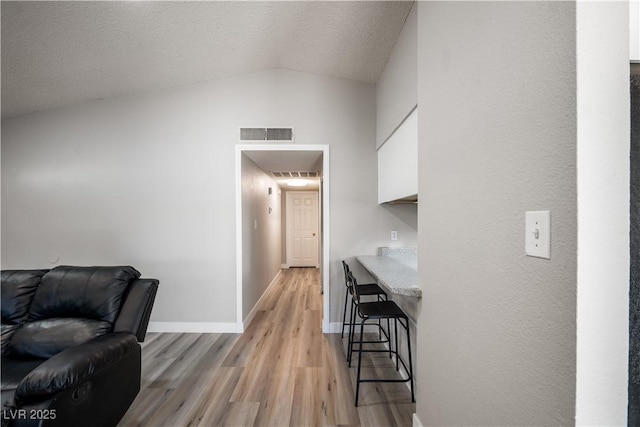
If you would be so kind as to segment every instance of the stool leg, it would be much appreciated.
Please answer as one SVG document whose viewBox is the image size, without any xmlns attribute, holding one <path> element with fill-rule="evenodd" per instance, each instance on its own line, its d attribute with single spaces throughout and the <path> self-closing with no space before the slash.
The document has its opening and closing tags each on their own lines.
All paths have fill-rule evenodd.
<svg viewBox="0 0 640 427">
<path fill-rule="evenodd" d="M 391 340 L 390 334 L 391 334 L 390 324 L 390 320 L 391 319 L 387 318 L 387 330 L 389 335 L 388 337 L 389 351 L 389 355 L 390 359 L 392 359 Z M 385 299 L 383 300 L 388 301 L 388 297 L 385 293 L 384 295 Z M 396 343 L 396 352 L 397 350 L 397 341 Z"/>
<path fill-rule="evenodd" d="M 351 359 L 353 344 L 353 332 L 354 328 L 353 321 L 353 307 L 354 303 L 352 299 L 350 306 L 350 310 L 349 319 L 350 325 L 348 333 L 347 359 L 350 367 L 351 365 Z"/>
<path fill-rule="evenodd" d="M 348 289 L 347 288 L 345 295 L 344 307 L 343 316 L 343 323 L 342 327 L 341 338 L 344 338 L 344 334 L 346 317 L 347 305 L 349 293 Z"/>
<path fill-rule="evenodd" d="M 414 382 L 412 364 L 411 346 L 410 339 L 410 330 L 409 319 L 405 318 L 406 323 L 407 337 L 408 352 L 409 360 L 410 378 L 411 392 L 412 402 L 415 402 L 414 389 Z"/>
<path fill-rule="evenodd" d="M 387 318 L 387 325 L 388 337 L 389 355 L 390 359 L 392 359 L 392 355 L 393 351 L 392 352 L 391 337 L 390 320 L 391 319 Z M 396 344 L 396 352 L 397 350 L 397 342 Z"/>
<path fill-rule="evenodd" d="M 349 367 L 351 367 L 352 356 L 354 341 L 355 328 L 356 324 L 355 325 L 356 314 L 354 311 L 354 307 L 355 303 L 352 298 L 350 318 L 351 325 L 349 331 L 350 331 L 349 335 L 348 354 L 348 359 Z"/>
<path fill-rule="evenodd" d="M 378 319 L 379 335 L 379 340 L 383 339 L 382 338 L 382 334 L 381 319 Z M 382 301 L 381 296 L 379 293 L 377 296 L 377 301 Z"/>
<path fill-rule="evenodd" d="M 360 346 L 358 353 L 359 353 L 358 361 L 357 378 L 356 393 L 355 400 L 355 404 L 356 408 L 358 406 L 359 390 L 360 385 L 361 369 L 362 348 L 363 342 L 363 336 L 362 332 L 364 327 L 365 322 L 364 318 L 361 323 Z"/>
<path fill-rule="evenodd" d="M 399 356 L 398 351 L 399 353 L 398 340 L 398 334 L 397 325 L 398 319 L 396 318 L 394 319 L 395 331 L 395 340 L 396 360 L 396 371 L 399 371 L 399 359 L 398 361 Z"/>
</svg>

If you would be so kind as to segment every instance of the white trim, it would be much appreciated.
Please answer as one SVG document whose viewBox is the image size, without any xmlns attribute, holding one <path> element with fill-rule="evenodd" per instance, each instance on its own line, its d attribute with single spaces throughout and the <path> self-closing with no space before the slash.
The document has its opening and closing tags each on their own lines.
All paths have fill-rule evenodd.
<svg viewBox="0 0 640 427">
<path fill-rule="evenodd" d="M 329 144 L 323 147 L 323 179 L 321 184 L 322 198 L 322 231 L 321 229 L 323 243 L 322 250 L 322 265 L 323 297 L 323 332 L 329 329 L 330 315 L 330 293 L 330 222 L 330 157 Z"/>
<path fill-rule="evenodd" d="M 236 323 L 243 326 L 242 311 L 243 290 L 242 283 L 243 260 L 242 243 L 242 165 L 241 157 L 242 153 L 241 145 L 236 145 L 235 163 L 236 177 L 236 256 Z M 245 332 L 243 328 L 241 332 Z"/>
<path fill-rule="evenodd" d="M 242 332 L 242 325 L 230 322 L 150 322 L 148 328 L 148 332 L 161 333 L 238 333 Z"/>
<path fill-rule="evenodd" d="M 629 0 L 629 10 L 630 32 L 630 59 L 632 62 L 640 60 L 640 1 L 636 0 Z"/>
<path fill-rule="evenodd" d="M 424 426 L 420 420 L 417 415 L 417 413 L 413 413 L 413 427 L 422 427 Z"/>
<path fill-rule="evenodd" d="M 322 207 L 322 216 L 323 220 L 322 237 L 322 332 L 328 333 L 330 328 L 329 322 L 331 295 L 331 282 L 329 250 L 330 246 L 330 224 L 331 198 L 329 145 L 323 144 L 236 144 L 236 308 L 238 324 L 243 325 L 242 316 L 242 151 L 322 151 L 322 173 L 323 177 L 322 184 L 323 188 Z"/>
<path fill-rule="evenodd" d="M 277 280 L 280 276 L 283 270 L 279 270 L 261 296 L 250 312 L 245 319 L 243 323 L 243 328 L 246 329 L 251 322 L 255 316 L 258 310 L 257 310 L 262 300 L 265 296 L 271 287 Z"/>
<path fill-rule="evenodd" d="M 341 333 L 342 327 L 342 322 L 331 322 L 328 327 L 328 330 L 325 331 L 323 328 L 323 333 Z"/>
<path fill-rule="evenodd" d="M 628 8 L 604 2 L 577 1 L 575 5 L 576 25 L 576 77 L 577 108 L 573 124 L 576 128 L 577 214 L 577 273 L 575 369 L 575 426 L 626 425 L 628 420 L 629 330 L 629 275 L 630 125 L 629 67 L 627 61 L 627 45 L 629 41 Z"/>
</svg>

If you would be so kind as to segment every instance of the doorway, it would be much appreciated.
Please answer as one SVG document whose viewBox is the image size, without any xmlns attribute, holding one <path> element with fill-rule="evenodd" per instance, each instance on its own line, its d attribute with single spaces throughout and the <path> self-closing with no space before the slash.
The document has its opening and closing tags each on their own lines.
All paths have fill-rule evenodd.
<svg viewBox="0 0 640 427">
<path fill-rule="evenodd" d="M 317 259 L 315 267 L 319 267 L 323 305 L 322 332 L 329 332 L 330 294 L 329 254 L 330 198 L 329 145 L 263 144 L 238 144 L 235 151 L 236 173 L 236 292 L 237 330 L 242 333 L 252 318 L 253 311 L 247 314 L 247 310 L 252 310 L 251 303 L 243 302 L 243 293 L 247 291 L 247 280 L 242 276 L 250 269 L 250 265 L 256 261 L 251 257 L 247 257 L 244 245 L 248 244 L 247 234 L 252 231 L 243 225 L 244 208 L 243 203 L 243 159 L 249 158 L 261 169 L 275 178 L 278 171 L 296 170 L 296 162 L 313 154 L 317 155 L 318 161 L 322 172 L 316 192 L 318 200 L 318 231 L 316 235 Z M 284 246 L 289 246 L 284 239 Z M 258 223 L 250 222 L 257 227 Z"/>
</svg>

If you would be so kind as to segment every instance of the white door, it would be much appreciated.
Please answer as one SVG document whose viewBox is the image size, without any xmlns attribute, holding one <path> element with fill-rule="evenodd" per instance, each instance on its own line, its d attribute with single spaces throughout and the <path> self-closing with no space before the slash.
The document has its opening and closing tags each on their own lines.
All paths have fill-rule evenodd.
<svg viewBox="0 0 640 427">
<path fill-rule="evenodd" d="M 287 263 L 289 267 L 318 267 L 318 229 L 319 231 L 318 219 L 319 205 L 317 192 L 291 191 L 286 192 L 286 201 L 287 211 L 286 215 L 287 239 L 286 243 L 287 251 Z"/>
</svg>

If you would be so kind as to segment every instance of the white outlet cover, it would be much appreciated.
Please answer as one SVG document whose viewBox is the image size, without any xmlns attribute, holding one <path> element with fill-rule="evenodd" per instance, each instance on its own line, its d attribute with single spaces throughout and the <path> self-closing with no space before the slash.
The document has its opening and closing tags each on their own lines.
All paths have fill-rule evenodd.
<svg viewBox="0 0 640 427">
<path fill-rule="evenodd" d="M 525 241 L 525 249 L 528 256 L 550 259 L 550 242 L 551 238 L 550 233 L 550 211 L 528 211 L 525 215 L 525 230 L 526 234 Z"/>
</svg>

